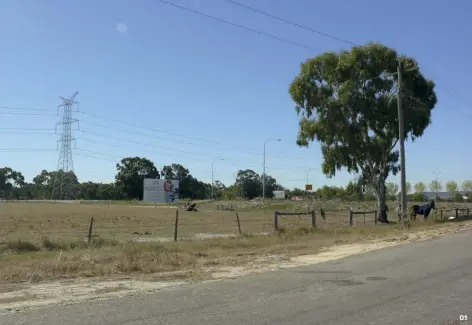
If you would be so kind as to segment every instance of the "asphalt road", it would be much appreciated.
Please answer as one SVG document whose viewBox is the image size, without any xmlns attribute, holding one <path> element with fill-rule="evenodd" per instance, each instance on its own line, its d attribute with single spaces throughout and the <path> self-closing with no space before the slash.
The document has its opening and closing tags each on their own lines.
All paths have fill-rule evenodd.
<svg viewBox="0 0 472 325">
<path fill-rule="evenodd" d="M 463 314 L 472 319 L 472 232 L 469 231 L 417 243 L 393 247 L 326 263 L 237 278 L 220 282 L 202 283 L 151 294 L 64 306 L 55 306 L 13 315 L 0 316 L 0 324 L 49 325 L 139 325 L 162 324 L 182 325 L 287 324 L 291 325 L 338 324 L 355 325 L 378 324 L 413 324 L 417 325 L 448 324 L 467 324 L 467 322 L 453 323 Z"/>
</svg>

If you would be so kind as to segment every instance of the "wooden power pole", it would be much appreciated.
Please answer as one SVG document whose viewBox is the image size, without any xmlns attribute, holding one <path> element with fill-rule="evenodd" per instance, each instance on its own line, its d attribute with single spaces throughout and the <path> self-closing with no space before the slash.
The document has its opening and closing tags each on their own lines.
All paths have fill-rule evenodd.
<svg viewBox="0 0 472 325">
<path fill-rule="evenodd" d="M 403 65 L 401 60 L 399 59 L 397 69 L 398 78 L 397 93 L 398 116 L 399 130 L 400 155 L 401 177 L 401 218 L 402 226 L 407 213 L 407 204 L 406 181 L 406 168 L 405 155 L 404 122 L 402 102 L 402 79 Z"/>
</svg>

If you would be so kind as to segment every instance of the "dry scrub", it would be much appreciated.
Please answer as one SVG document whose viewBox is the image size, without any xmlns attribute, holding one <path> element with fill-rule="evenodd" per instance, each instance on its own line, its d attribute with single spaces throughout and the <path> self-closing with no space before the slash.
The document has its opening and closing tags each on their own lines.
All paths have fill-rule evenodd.
<svg viewBox="0 0 472 325">
<path fill-rule="evenodd" d="M 173 239 L 176 207 L 160 206 L 142 206 L 82 204 L 24 203 L 1 203 L 0 208 L 0 241 L 11 241 L 27 239 L 32 242 L 40 242 L 46 237 L 55 242 L 74 242 L 75 245 L 86 238 L 91 215 L 95 218 L 93 234 L 106 241 L 127 242 L 131 240 L 161 241 Z M 199 212 L 179 212 L 179 239 L 204 237 L 203 234 L 238 234 L 236 211 L 239 215 L 242 231 L 251 234 L 272 232 L 274 228 L 273 219 L 273 211 L 301 211 L 305 212 L 309 209 L 315 209 L 317 216 L 317 227 L 322 228 L 338 228 L 347 226 L 348 220 L 347 208 L 351 207 L 356 211 L 371 211 L 375 209 L 373 202 L 303 202 L 299 203 L 281 202 L 262 203 L 245 201 L 229 203 L 224 201 L 223 204 L 233 204 L 236 212 L 216 210 L 216 203 L 208 203 L 198 206 Z M 279 227 L 292 228 L 310 227 L 311 223 L 311 216 L 284 216 L 279 219 Z M 354 225 L 364 225 L 364 215 L 354 215 Z M 374 214 L 365 214 L 365 225 L 374 224 Z M 321 208 L 326 212 L 326 221 L 321 218 Z M 392 219 L 394 213 L 389 213 Z M 394 204 L 390 204 L 393 211 Z"/>
<path fill-rule="evenodd" d="M 355 227 L 331 230 L 301 228 L 265 236 L 250 236 L 246 235 L 236 238 L 220 238 L 216 239 L 160 243 L 156 242 L 142 243 L 131 242 L 123 243 L 94 238 L 89 248 L 83 241 L 54 241 L 48 238 L 35 242 L 25 239 L 8 241 L 0 245 L 0 285 L 27 281 L 33 283 L 47 280 L 84 277 L 110 277 L 126 275 L 151 275 L 155 278 L 205 278 L 204 269 L 211 266 L 228 266 L 244 264 L 255 260 L 262 255 L 281 254 L 287 257 L 304 254 L 313 254 L 323 247 L 393 236 L 430 228 L 444 227 L 449 225 L 429 222 L 418 224 L 408 230 L 400 230 L 396 225 L 372 227 Z"/>
<path fill-rule="evenodd" d="M 239 211 L 243 236 L 236 238 L 217 238 L 202 240 L 171 242 L 159 242 L 174 236 L 175 208 L 163 206 L 139 207 L 76 204 L 6 203 L 0 205 L 0 284 L 28 281 L 33 282 L 64 278 L 150 274 L 172 278 L 193 276 L 200 278 L 207 276 L 202 270 L 209 266 L 226 265 L 236 265 L 254 260 L 264 254 L 283 254 L 290 256 L 315 253 L 322 247 L 397 234 L 400 230 L 395 226 L 373 226 L 373 215 L 367 215 L 365 226 L 362 215 L 355 216 L 354 227 L 347 227 L 347 207 L 354 205 L 337 203 L 343 210 L 332 211 L 333 203 L 317 203 L 315 212 L 322 208 L 326 210 L 326 220 L 322 220 L 318 212 L 317 229 L 310 230 L 311 217 L 288 216 L 279 218 L 280 233 L 274 235 L 273 210 L 303 211 L 309 207 L 306 203 L 297 204 L 275 202 L 271 205 L 264 205 L 251 211 Z M 197 235 L 228 234 L 237 234 L 236 212 L 217 211 L 215 202 L 201 205 L 199 212 L 179 212 L 179 239 L 204 237 Z M 86 243 L 86 237 L 91 215 L 95 218 L 91 245 Z M 423 223 L 420 218 L 415 228 L 439 226 L 433 223 Z M 353 208 L 369 210 L 369 205 L 357 203 Z M 253 236 L 257 233 L 266 233 L 271 235 Z M 237 210 L 244 207 L 234 206 Z"/>
</svg>

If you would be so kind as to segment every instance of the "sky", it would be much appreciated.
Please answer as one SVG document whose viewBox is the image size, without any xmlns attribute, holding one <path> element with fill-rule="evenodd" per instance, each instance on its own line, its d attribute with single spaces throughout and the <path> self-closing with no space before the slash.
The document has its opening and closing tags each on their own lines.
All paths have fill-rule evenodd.
<svg viewBox="0 0 472 325">
<path fill-rule="evenodd" d="M 73 128 L 73 152 L 74 168 L 80 181 L 112 182 L 116 172 L 115 163 L 125 156 L 142 156 L 151 159 L 159 169 L 164 165 L 179 163 L 189 169 L 193 176 L 211 182 L 213 165 L 214 178 L 228 185 L 233 183 L 238 170 L 248 168 L 262 174 L 264 142 L 268 139 L 281 139 L 266 143 L 266 172 L 287 188 L 303 187 L 306 181 L 315 188 L 325 185 L 343 186 L 355 177 L 343 171 L 330 180 L 321 173 L 322 158 L 319 145 L 313 142 L 308 148 L 297 147 L 298 118 L 288 91 L 289 84 L 299 72 L 301 62 L 324 52 L 351 48 L 348 44 L 307 31 L 231 4 L 224 0 L 167 0 L 172 3 L 258 31 L 252 32 L 154 0 L 91 0 L 73 1 L 51 0 L 1 0 L 0 5 L 0 137 L 0 164 L 22 172 L 28 181 L 43 170 L 57 169 L 59 153 L 55 128 L 58 121 L 57 106 L 63 102 L 58 96 L 69 97 L 78 92 L 73 115 L 78 121 Z M 472 68 L 472 19 L 472 2 L 465 0 L 437 1 L 405 1 L 338 0 L 324 1 L 302 0 L 238 0 L 243 4 L 358 44 L 377 41 L 417 59 L 422 73 L 435 81 L 439 101 L 433 112 L 431 125 L 420 140 L 406 144 L 407 181 L 429 183 L 438 176 L 439 181 L 471 179 L 470 127 L 472 123 L 472 82 L 468 75 Z M 300 47 L 259 34 L 265 33 L 306 46 Z M 398 175 L 389 177 L 389 181 L 400 183 Z"/>
</svg>

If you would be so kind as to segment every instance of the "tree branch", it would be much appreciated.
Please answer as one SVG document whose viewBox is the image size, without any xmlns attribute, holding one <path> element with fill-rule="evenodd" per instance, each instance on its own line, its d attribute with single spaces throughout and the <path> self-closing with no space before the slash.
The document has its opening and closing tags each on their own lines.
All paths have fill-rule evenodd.
<svg viewBox="0 0 472 325">
<path fill-rule="evenodd" d="M 388 152 L 390 153 L 396 145 L 397 144 L 399 140 L 397 139 L 396 139 L 392 146 L 389 148 Z"/>
</svg>

